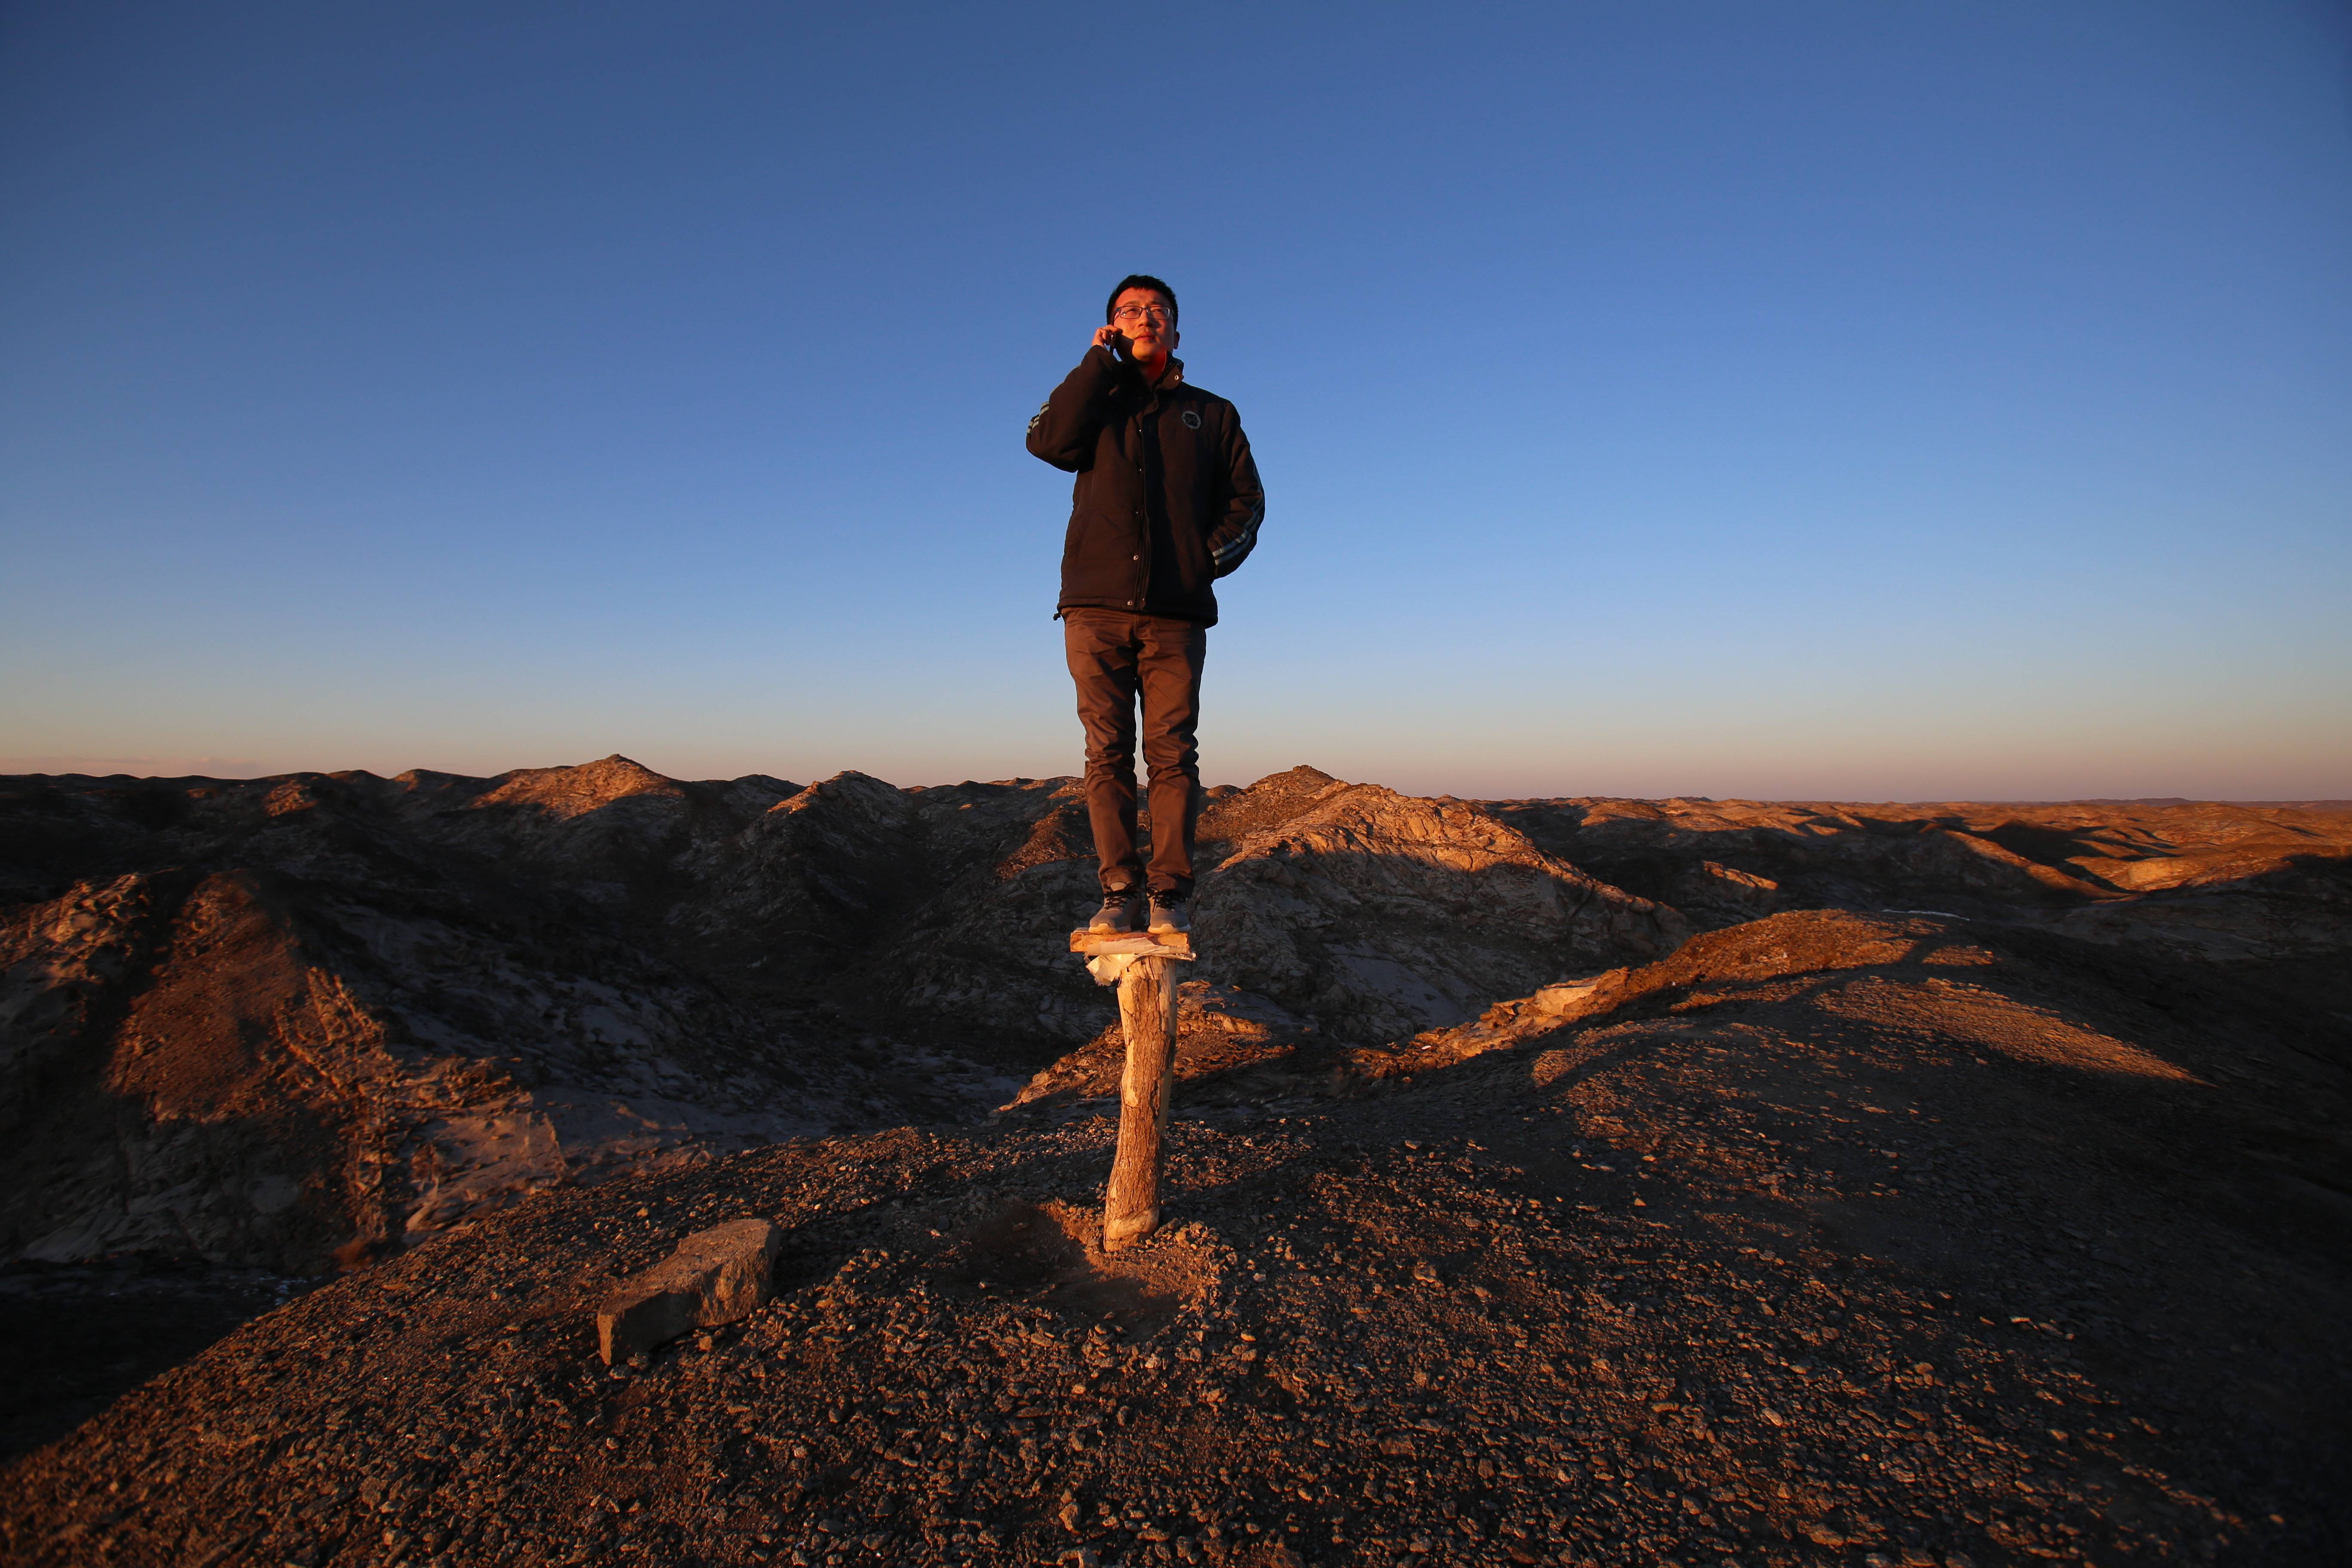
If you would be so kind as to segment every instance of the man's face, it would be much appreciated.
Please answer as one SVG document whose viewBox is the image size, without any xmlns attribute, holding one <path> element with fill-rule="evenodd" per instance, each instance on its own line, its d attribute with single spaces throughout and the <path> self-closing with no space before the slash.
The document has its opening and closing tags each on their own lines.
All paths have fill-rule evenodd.
<svg viewBox="0 0 2352 1568">
<path fill-rule="evenodd" d="M 1165 296 L 1156 289 L 1131 288 L 1122 290 L 1114 301 L 1112 325 L 1129 340 L 1131 355 L 1139 361 L 1153 363 L 1163 362 L 1172 353 L 1180 338 L 1173 322 L 1173 310 Z"/>
</svg>

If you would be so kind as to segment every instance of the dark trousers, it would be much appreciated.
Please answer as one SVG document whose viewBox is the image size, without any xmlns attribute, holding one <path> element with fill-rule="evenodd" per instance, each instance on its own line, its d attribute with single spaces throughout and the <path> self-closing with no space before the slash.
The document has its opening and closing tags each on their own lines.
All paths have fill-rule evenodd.
<svg viewBox="0 0 2352 1568">
<path fill-rule="evenodd" d="M 1066 651 L 1086 738 L 1085 788 L 1101 883 L 1106 890 L 1148 883 L 1150 891 L 1191 896 L 1194 837 L 1202 800 L 1195 736 L 1207 628 L 1183 619 L 1101 609 L 1073 609 L 1064 615 Z M 1149 768 L 1152 850 L 1148 874 L 1139 853 L 1135 763 L 1140 697 L 1142 752 Z"/>
</svg>

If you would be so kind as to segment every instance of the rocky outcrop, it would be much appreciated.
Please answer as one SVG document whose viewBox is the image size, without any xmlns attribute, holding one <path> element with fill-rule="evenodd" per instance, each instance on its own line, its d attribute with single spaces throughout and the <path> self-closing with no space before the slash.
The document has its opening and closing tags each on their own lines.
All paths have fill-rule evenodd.
<svg viewBox="0 0 2352 1568">
<path fill-rule="evenodd" d="M 1199 887 L 1196 931 L 1207 978 L 1238 985 L 1314 1019 L 1334 1037 L 1370 1043 L 1471 1017 L 1489 1003 L 1577 973 L 1664 955 L 1687 936 L 1690 927 L 1678 912 L 1597 881 L 1474 805 L 1402 796 L 1380 787 L 1331 782 L 1293 798 L 1285 816 L 1241 838 Z"/>
<path fill-rule="evenodd" d="M 135 876 L 73 888 L 59 899 L 18 912 L 0 950 L 13 998 L 7 1026 L 11 1178 L 0 1189 L 0 1216 L 16 1253 L 54 1260 L 129 1250 L 198 1250 L 280 1267 L 318 1260 L 353 1235 L 343 1220 L 374 1205 L 382 1149 L 375 1110 L 395 1075 L 376 1021 L 334 979 L 308 964 L 248 876 L 216 874 L 206 878 Z"/>
<path fill-rule="evenodd" d="M 0 945 L 13 1002 L 6 1017 L 7 1113 L 21 1123 L 5 1153 L 0 1226 L 10 1254 L 57 1261 L 137 1250 L 313 1273 L 337 1260 L 353 1264 L 549 1187 L 668 1157 L 699 1157 L 824 1125 L 807 1110 L 795 1120 L 677 1064 L 681 1058 L 709 1069 L 725 1044 L 687 1035 L 723 1007 L 682 992 L 685 978 L 622 963 L 595 979 L 532 963 L 481 928 L 312 903 L 280 879 L 248 869 L 127 877 L 20 910 Z"/>
<path fill-rule="evenodd" d="M 859 1051 L 807 992 L 736 994 L 730 969 L 662 930 L 662 920 L 772 807 L 807 793 L 772 779 L 687 785 L 614 758 L 581 770 L 539 770 L 494 780 L 353 774 L 158 787 L 138 781 L 36 781 L 0 798 L 7 879 L 28 898 L 0 928 L 0 1112 L 27 1131 L 0 1153 L 0 1255 L 61 1260 L 136 1250 L 313 1273 L 470 1222 L 539 1190 L 856 1123 L 982 1110 L 1019 1079 L 882 1041 Z"/>
</svg>

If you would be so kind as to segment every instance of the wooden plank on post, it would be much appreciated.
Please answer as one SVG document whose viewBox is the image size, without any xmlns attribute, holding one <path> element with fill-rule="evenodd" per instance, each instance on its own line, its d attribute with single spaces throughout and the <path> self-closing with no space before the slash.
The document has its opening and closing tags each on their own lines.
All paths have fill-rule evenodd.
<svg viewBox="0 0 2352 1568">
<path fill-rule="evenodd" d="M 1113 1252 L 1150 1236 L 1160 1221 L 1160 1191 L 1164 1170 L 1164 1140 L 1172 1090 L 1178 990 L 1176 957 L 1147 953 L 1134 958 L 1119 979 L 1118 990 L 1127 1057 L 1121 1082 L 1121 1115 L 1117 1150 L 1108 1188 L 1104 1215 L 1103 1247 Z"/>
<path fill-rule="evenodd" d="M 1160 956 L 1190 959 L 1192 955 L 1189 932 L 1097 932 L 1080 929 L 1070 933 L 1070 952 L 1094 956 L 1115 955 Z"/>
</svg>

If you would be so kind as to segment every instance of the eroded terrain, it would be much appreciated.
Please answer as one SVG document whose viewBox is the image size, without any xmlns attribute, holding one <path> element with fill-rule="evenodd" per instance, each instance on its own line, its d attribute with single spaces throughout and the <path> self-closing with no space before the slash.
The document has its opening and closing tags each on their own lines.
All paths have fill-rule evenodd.
<svg viewBox="0 0 2352 1568">
<path fill-rule="evenodd" d="M 261 780 L 117 829 L 130 784 L 46 783 L 7 819 L 17 879 L 8 1025 L 16 1273 L 197 1265 L 341 1273 L 141 1385 L 0 1478 L 9 1561 L 65 1563 L 1019 1562 L 2334 1563 L 2343 1558 L 2347 1240 L 2346 865 L 2352 817 L 2286 807 L 1797 807 L 1710 802 L 1428 802 L 1299 771 L 1218 795 L 1199 914 L 1202 973 L 1185 988 L 1171 1223 L 1144 1248 L 1106 1258 L 1091 1234 L 1115 1115 L 1112 1009 L 1060 946 L 1090 879 L 1066 780 L 899 792 L 852 774 L 820 786 L 647 784 L 612 763 L 500 781 Z M 614 1370 L 594 1360 L 589 1304 L 688 1231 L 750 1213 L 789 1228 L 775 1300 L 745 1321 Z M 566 1132 L 552 1106 L 579 1093 L 712 1119 L 639 1149 Z M 522 1149 L 418 1162 L 451 1113 L 518 1123 Z M 115 1186 L 82 1172 L 37 1124 L 69 1115 L 114 1147 Z M 236 1223 L 100 1235 L 86 1216 L 190 1212 L 207 1191 Z M 648 1043 L 622 1040 L 559 989 L 591 983 Z M 196 1146 L 163 1189 L 137 1186 L 140 1162 L 175 1138 Z M 88 1257 L 52 1240 L 58 1191 L 79 1192 Z M 384 921 L 457 932 L 443 947 L 361 940 Z M 374 1187 L 355 1185 L 352 1127 L 373 1129 Z M 537 1180 L 483 1175 L 538 1157 Z"/>
</svg>

